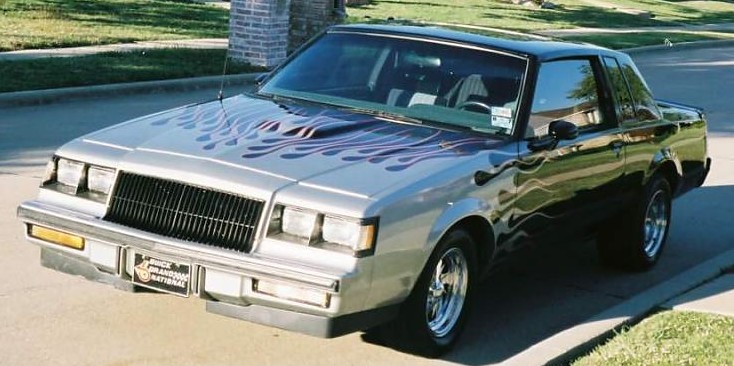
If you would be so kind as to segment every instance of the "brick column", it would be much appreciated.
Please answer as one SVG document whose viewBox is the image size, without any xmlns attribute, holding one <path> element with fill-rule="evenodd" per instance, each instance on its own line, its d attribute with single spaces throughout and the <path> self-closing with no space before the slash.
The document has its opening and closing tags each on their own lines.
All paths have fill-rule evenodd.
<svg viewBox="0 0 734 366">
<path fill-rule="evenodd" d="M 248 62 L 254 65 L 269 67 L 274 67 L 286 57 L 288 44 L 290 4 L 291 0 L 231 0 L 229 47 L 229 54 L 232 58 Z"/>
<path fill-rule="evenodd" d="M 291 0 L 290 15 L 290 22 L 291 24 L 288 48 L 289 52 L 293 51 L 305 42 L 328 26 L 342 22 L 345 17 L 344 0 Z"/>
</svg>

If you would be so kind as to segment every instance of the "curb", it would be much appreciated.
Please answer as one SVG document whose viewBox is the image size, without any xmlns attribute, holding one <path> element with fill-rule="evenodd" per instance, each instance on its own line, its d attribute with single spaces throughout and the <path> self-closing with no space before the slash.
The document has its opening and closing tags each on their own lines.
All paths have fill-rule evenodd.
<svg viewBox="0 0 734 366">
<path fill-rule="evenodd" d="M 589 352 L 597 345 L 610 338 L 617 330 L 626 325 L 634 324 L 655 310 L 662 304 L 724 273 L 734 265 L 734 249 L 731 249 L 637 295 L 588 319 L 580 324 L 558 333 L 532 346 L 523 352 L 507 360 L 502 364 L 513 365 L 565 365 Z"/>
<path fill-rule="evenodd" d="M 91 86 L 39 90 L 4 93 L 0 93 L 0 107 L 21 106 L 46 104 L 62 100 L 71 100 L 101 97 L 115 95 L 125 95 L 143 93 L 149 93 L 161 91 L 183 91 L 218 87 L 224 82 L 224 86 L 243 85 L 253 81 L 261 73 L 251 73 L 223 76 L 214 76 L 166 80 L 111 84 Z"/>
<path fill-rule="evenodd" d="M 662 45 L 644 46 L 617 50 L 631 55 L 635 55 L 654 52 L 669 51 L 673 51 L 681 49 L 688 49 L 686 50 L 694 49 L 715 47 L 728 46 L 734 45 L 734 39 L 729 40 L 716 40 L 700 41 L 676 43 L 671 46 Z"/>
</svg>

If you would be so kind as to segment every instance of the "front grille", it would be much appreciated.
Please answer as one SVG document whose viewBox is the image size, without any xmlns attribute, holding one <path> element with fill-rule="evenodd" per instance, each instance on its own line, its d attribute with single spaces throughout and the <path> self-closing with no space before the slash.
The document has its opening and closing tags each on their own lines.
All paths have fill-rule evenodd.
<svg viewBox="0 0 734 366">
<path fill-rule="evenodd" d="M 172 181 L 129 173 L 121 171 L 111 198 L 108 212 L 104 219 L 108 221 L 153 233 L 174 238 L 242 252 L 249 252 L 264 204 L 264 202 L 222 192 Z"/>
</svg>

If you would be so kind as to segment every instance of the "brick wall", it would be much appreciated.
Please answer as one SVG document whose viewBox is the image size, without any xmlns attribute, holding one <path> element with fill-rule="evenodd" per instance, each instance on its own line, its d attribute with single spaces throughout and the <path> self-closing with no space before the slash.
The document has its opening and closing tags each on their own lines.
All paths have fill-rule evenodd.
<svg viewBox="0 0 734 366">
<path fill-rule="evenodd" d="M 290 17 L 291 24 L 288 49 L 292 51 L 296 49 L 305 42 L 328 26 L 342 22 L 345 16 L 344 7 L 344 1 L 326 0 L 291 0 Z"/>
<path fill-rule="evenodd" d="M 230 21 L 229 53 L 232 58 L 245 61 L 255 65 L 270 67 L 277 66 L 288 54 L 329 25 L 341 22 L 344 18 L 344 0 L 231 0 Z"/>
<path fill-rule="evenodd" d="M 286 57 L 288 46 L 289 12 L 292 0 L 231 0 L 230 20 L 229 53 L 234 59 L 243 60 L 255 65 L 270 67 L 276 66 Z"/>
</svg>

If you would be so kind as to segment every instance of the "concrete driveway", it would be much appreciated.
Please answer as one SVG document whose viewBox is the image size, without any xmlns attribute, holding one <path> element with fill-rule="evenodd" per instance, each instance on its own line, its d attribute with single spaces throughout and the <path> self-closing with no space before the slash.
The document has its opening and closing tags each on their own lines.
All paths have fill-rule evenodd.
<svg viewBox="0 0 734 366">
<path fill-rule="evenodd" d="M 131 294 L 45 269 L 38 264 L 38 248 L 23 241 L 21 225 L 15 218 L 15 206 L 35 195 L 44 163 L 55 147 L 73 137 L 132 117 L 189 102 L 212 98 L 216 90 L 134 96 L 53 104 L 48 106 L 11 108 L 0 111 L 0 231 L 5 237 L 0 249 L 0 365 L 43 364 L 66 365 L 213 365 L 232 364 L 255 365 L 360 365 L 364 364 L 419 365 L 452 363 L 470 365 L 498 363 L 541 341 L 732 247 L 734 231 L 730 207 L 734 194 L 734 93 L 729 86 L 734 85 L 734 48 L 683 50 L 673 49 L 635 57 L 657 97 L 705 107 L 711 121 L 710 150 L 715 166 L 705 186 L 676 201 L 669 245 L 659 265 L 652 271 L 635 275 L 601 268 L 592 243 L 567 243 L 560 247 L 524 251 L 482 285 L 467 331 L 456 350 L 439 360 L 425 360 L 362 340 L 359 333 L 326 341 L 205 313 L 203 301 L 148 293 Z"/>
</svg>

